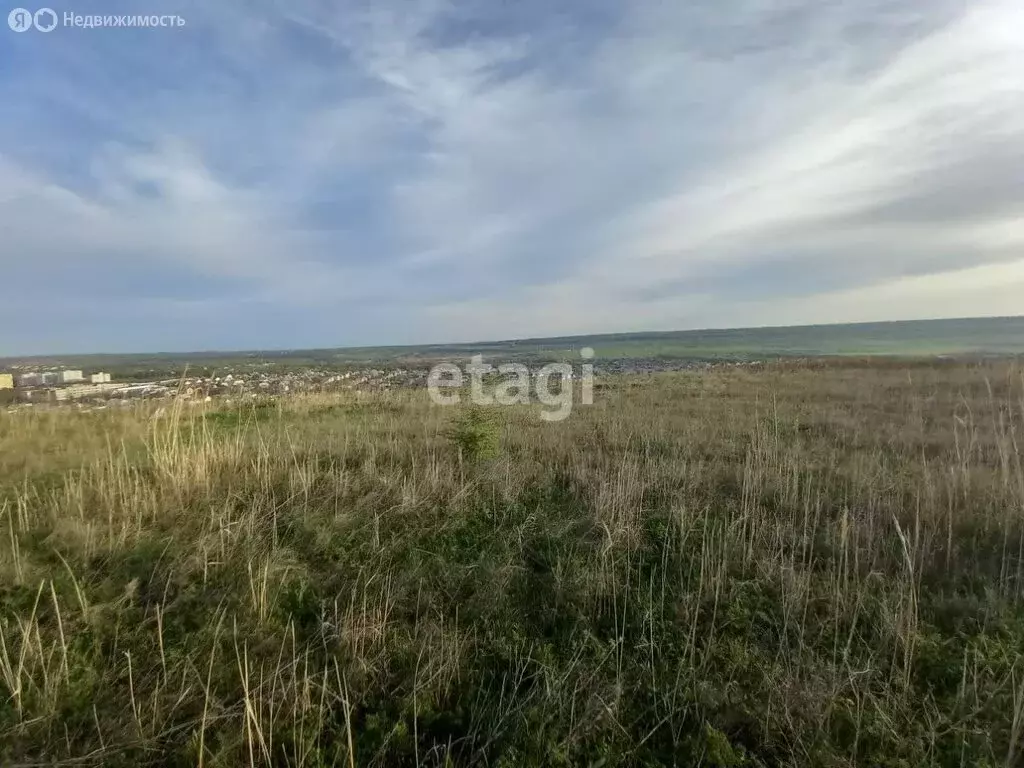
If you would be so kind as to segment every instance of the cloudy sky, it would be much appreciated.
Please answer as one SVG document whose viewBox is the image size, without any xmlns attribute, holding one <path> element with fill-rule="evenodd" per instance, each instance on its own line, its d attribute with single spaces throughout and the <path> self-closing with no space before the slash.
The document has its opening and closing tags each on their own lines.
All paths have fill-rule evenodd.
<svg viewBox="0 0 1024 768">
<path fill-rule="evenodd" d="M 57 14 L 161 13 L 184 17 L 184 28 L 0 30 L 0 354 L 292 347 L 455 341 L 581 333 L 1024 313 L 1024 4 L 1017 0 L 725 0 L 713 3 L 654 0 L 360 0 L 79 1 L 59 6 Z"/>
</svg>

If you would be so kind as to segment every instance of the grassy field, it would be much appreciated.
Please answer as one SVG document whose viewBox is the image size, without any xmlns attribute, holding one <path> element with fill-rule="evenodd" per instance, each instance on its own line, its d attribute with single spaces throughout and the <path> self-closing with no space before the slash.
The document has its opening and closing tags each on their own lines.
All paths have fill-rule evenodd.
<svg viewBox="0 0 1024 768">
<path fill-rule="evenodd" d="M 392 766 L 397 765 L 1016 766 L 1024 764 L 1024 377 L 1013 364 L 943 365 L 858 362 L 622 377 L 601 382 L 595 402 L 557 423 L 541 422 L 532 407 L 507 408 L 476 421 L 461 409 L 431 407 L 424 392 L 291 398 L 248 408 L 125 413 L 34 410 L 0 414 L 0 765 Z"/>
<path fill-rule="evenodd" d="M 373 364 L 423 366 L 440 359 L 466 361 L 475 353 L 499 362 L 568 360 L 579 363 L 579 349 L 593 347 L 599 360 L 638 358 L 674 360 L 768 360 L 790 358 L 854 356 L 954 356 L 959 357 L 1024 356 L 1024 317 L 1001 317 L 778 327 L 625 333 L 433 345 L 283 350 L 274 351 L 75 355 L 56 357 L 0 358 L 0 370 L 11 365 L 54 366 L 110 371 L 120 380 L 145 380 L 180 375 L 187 368 L 194 376 L 244 370 L 283 371 L 315 367 L 345 369 Z"/>
</svg>

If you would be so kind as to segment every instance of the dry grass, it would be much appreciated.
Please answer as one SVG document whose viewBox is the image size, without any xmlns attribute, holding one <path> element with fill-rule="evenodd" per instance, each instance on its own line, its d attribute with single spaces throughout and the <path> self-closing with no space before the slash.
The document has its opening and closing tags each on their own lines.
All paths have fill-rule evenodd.
<svg viewBox="0 0 1024 768">
<path fill-rule="evenodd" d="M 467 462 L 446 437 L 457 415 L 414 392 L 357 400 L 334 396 L 295 398 L 242 410 L 109 413 L 23 412 L 0 415 L 0 761 L 5 765 L 576 765 L 1011 766 L 1024 764 L 1024 430 L 1024 378 L 1009 364 L 923 366 L 858 362 L 841 366 L 795 366 L 616 379 L 563 423 L 543 423 L 530 408 L 503 410 L 499 456 Z"/>
</svg>

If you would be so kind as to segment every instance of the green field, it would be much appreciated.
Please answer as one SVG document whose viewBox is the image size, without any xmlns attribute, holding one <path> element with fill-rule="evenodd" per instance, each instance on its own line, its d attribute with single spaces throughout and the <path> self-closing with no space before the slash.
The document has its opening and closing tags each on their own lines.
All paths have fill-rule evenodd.
<svg viewBox="0 0 1024 768">
<path fill-rule="evenodd" d="M 598 359 L 741 360 L 800 357 L 888 355 L 906 357 L 1024 355 L 1024 317 L 962 319 L 766 328 L 633 333 L 432 345 L 294 350 L 215 351 L 182 353 L 113 355 L 72 355 L 0 360 L 0 368 L 13 363 L 51 365 L 113 371 L 123 378 L 143 379 L 180 374 L 186 367 L 199 372 L 256 367 L 269 371 L 294 370 L 309 367 L 346 367 L 377 364 L 423 365 L 439 359 L 467 359 L 477 352 L 490 359 L 515 360 L 579 359 L 578 352 L 582 347 L 594 347 Z"/>
<path fill-rule="evenodd" d="M 431 406 L 423 391 L 283 397 L 243 408 L 226 405 L 94 412 L 39 408 L 0 414 L 0 765 L 404 766 L 1018 766 L 1024 746 L 1024 374 L 1006 360 L 936 365 L 851 361 L 616 377 L 601 380 L 595 403 L 554 424 L 539 420 L 534 405 L 479 411 Z"/>
<path fill-rule="evenodd" d="M 497 343 L 491 346 L 483 345 L 485 352 L 500 354 L 510 351 L 545 355 L 591 346 L 600 358 L 654 358 L 714 360 L 761 359 L 800 357 L 893 355 L 907 357 L 930 356 L 1024 355 L 1024 317 L 1010 318 L 917 321 L 909 322 L 689 331 L 566 337 Z"/>
</svg>

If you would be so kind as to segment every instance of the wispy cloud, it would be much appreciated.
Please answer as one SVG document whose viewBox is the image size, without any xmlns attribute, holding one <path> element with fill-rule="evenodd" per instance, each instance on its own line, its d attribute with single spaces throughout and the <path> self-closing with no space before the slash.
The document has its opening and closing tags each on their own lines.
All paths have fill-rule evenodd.
<svg viewBox="0 0 1024 768">
<path fill-rule="evenodd" d="M 0 136 L 0 323 L 0 351 L 292 346 L 472 339 L 580 332 L 1024 312 L 1024 161 L 1024 10 L 1010 0 L 975 2 L 744 0 L 695 8 L 654 2 L 564 5 L 389 0 L 383 3 L 180 3 L 158 10 L 187 18 L 184 29 L 56 30 L 48 35 L 4 31 Z M 95 2 L 57 12 L 134 13 Z"/>
</svg>

